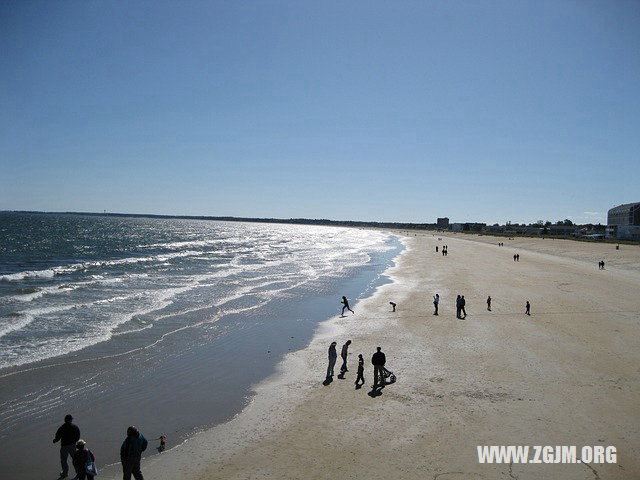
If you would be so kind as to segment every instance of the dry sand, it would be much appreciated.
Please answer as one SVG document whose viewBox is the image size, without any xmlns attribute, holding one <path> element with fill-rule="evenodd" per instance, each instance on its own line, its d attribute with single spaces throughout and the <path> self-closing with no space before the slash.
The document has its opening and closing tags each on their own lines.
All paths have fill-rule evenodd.
<svg viewBox="0 0 640 480">
<path fill-rule="evenodd" d="M 421 234 L 404 238 L 407 249 L 388 273 L 395 282 L 380 287 L 373 296 L 355 305 L 356 315 L 325 321 L 308 347 L 285 357 L 278 375 L 257 386 L 254 401 L 232 421 L 200 434 L 172 450 L 142 462 L 146 479 L 303 479 L 308 478 L 419 479 L 640 479 L 640 247 L 623 245 L 617 252 L 615 246 L 557 240 L 523 239 L 513 240 L 464 235 L 436 236 Z M 479 465 L 476 445 L 577 445 L 615 445 L 618 464 L 590 465 L 507 464 Z M 350 370 L 345 378 L 323 387 L 328 344 L 334 339 L 340 345 L 351 338 Z M 387 366 L 399 376 L 376 399 L 366 395 L 372 382 L 371 356 L 379 344 L 387 355 Z M 366 388 L 354 390 L 357 353 L 364 353 Z M 468 315 L 465 321 L 455 319 L 455 295 L 465 294 Z M 440 316 L 433 316 L 432 295 L 441 295 Z M 435 252 L 435 245 L 449 244 L 448 257 Z M 493 298 L 492 313 L 485 310 L 487 294 Z M 531 301 L 531 317 L 524 314 L 525 300 Z M 392 314 L 388 301 L 397 302 L 398 311 Z M 605 271 L 597 269 L 600 258 L 607 262 Z M 520 262 L 513 262 L 512 254 L 520 253 Z"/>
</svg>

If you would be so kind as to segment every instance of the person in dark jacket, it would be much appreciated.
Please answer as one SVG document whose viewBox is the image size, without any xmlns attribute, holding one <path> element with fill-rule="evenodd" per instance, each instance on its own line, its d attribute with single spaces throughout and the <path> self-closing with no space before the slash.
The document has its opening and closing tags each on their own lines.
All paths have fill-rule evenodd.
<svg viewBox="0 0 640 480">
<path fill-rule="evenodd" d="M 332 341 L 328 350 L 328 364 L 326 377 L 326 381 L 330 381 L 334 374 L 334 367 L 337 360 L 337 353 L 336 349 L 337 343 Z"/>
<path fill-rule="evenodd" d="M 357 377 L 355 383 L 357 389 L 358 389 L 365 383 L 364 374 L 364 360 L 362 354 L 358 355 L 359 360 L 357 372 Z M 362 380 L 362 384 L 358 383 Z"/>
<path fill-rule="evenodd" d="M 343 373 L 348 372 L 347 363 L 348 349 L 351 343 L 352 343 L 351 340 L 347 340 L 347 342 L 342 346 L 341 353 L 341 357 L 343 361 L 343 363 L 341 367 L 341 373 Z"/>
<path fill-rule="evenodd" d="M 73 463 L 76 473 L 76 480 L 93 480 L 95 475 L 88 473 L 86 468 L 88 461 L 95 462 L 95 458 L 93 454 L 89 449 L 85 448 L 86 444 L 83 440 L 79 440 L 76 444 L 76 451 L 73 456 Z"/>
<path fill-rule="evenodd" d="M 386 358 L 385 354 L 381 351 L 381 347 L 377 347 L 377 351 L 373 355 L 371 361 L 374 367 L 374 388 L 379 384 L 384 386 L 384 379 L 383 368 L 386 362 Z"/>
<path fill-rule="evenodd" d="M 148 442 L 135 426 L 130 426 L 127 430 L 127 436 L 121 447 L 120 454 L 123 471 L 123 480 L 130 480 L 132 475 L 137 480 L 143 480 L 143 476 L 141 472 L 140 465 L 142 452 L 146 450 Z"/>
<path fill-rule="evenodd" d="M 60 441 L 60 458 L 62 470 L 60 474 L 60 478 L 66 478 L 68 475 L 68 465 L 67 456 L 70 456 L 73 460 L 73 456 L 76 450 L 76 443 L 80 438 L 80 431 L 78 427 L 72 423 L 73 417 L 69 414 L 64 417 L 64 424 L 59 427 L 53 440 L 53 443 Z"/>
<path fill-rule="evenodd" d="M 349 303 L 345 295 L 342 298 L 342 302 L 341 302 L 343 305 L 342 309 L 341 316 L 344 316 L 344 313 L 345 309 L 351 311 L 352 314 L 356 313 L 350 308 Z"/>
</svg>

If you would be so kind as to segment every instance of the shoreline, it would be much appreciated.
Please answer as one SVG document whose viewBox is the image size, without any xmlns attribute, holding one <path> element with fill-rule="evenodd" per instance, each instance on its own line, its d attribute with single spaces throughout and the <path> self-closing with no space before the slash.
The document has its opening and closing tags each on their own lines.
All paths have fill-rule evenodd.
<svg viewBox="0 0 640 480">
<path fill-rule="evenodd" d="M 517 244 L 523 254 L 520 262 L 511 261 L 512 248 L 498 247 L 486 236 L 482 242 L 440 235 L 404 236 L 405 248 L 385 274 L 392 280 L 358 303 L 355 315 L 323 321 L 306 348 L 286 355 L 276 375 L 256 385 L 253 402 L 231 421 L 200 434 L 161 455 L 143 461 L 143 473 L 151 478 L 302 478 L 312 472 L 313 478 L 438 478 L 442 480 L 512 477 L 535 479 L 634 478 L 640 473 L 637 397 L 640 393 L 637 342 L 640 304 L 634 294 L 640 287 L 640 273 L 633 268 L 640 259 L 640 249 L 622 251 L 616 267 L 601 272 L 590 261 L 597 252 L 582 249 L 569 255 L 556 245 L 551 252 L 535 251 L 543 240 L 531 239 Z M 618 463 L 601 465 L 478 465 L 476 445 L 614 445 L 618 450 Z M 372 383 L 372 372 L 369 360 L 377 345 L 383 346 L 389 368 L 397 374 L 398 382 L 385 388 L 381 397 L 369 398 L 366 388 L 354 390 L 356 354 L 364 354 L 366 387 Z M 348 338 L 352 340 L 348 378 L 323 386 L 327 344 L 334 339 L 340 345 Z M 469 317 L 462 322 L 453 316 L 452 299 L 459 292 L 466 295 Z M 431 295 L 441 294 L 441 315 L 432 316 Z M 487 313 L 483 305 L 488 291 L 494 299 L 493 311 Z M 449 243 L 449 256 L 434 253 L 434 247 Z M 524 298 L 532 300 L 532 316 L 524 316 Z M 398 303 L 398 312 L 390 313 L 389 300 Z"/>
</svg>

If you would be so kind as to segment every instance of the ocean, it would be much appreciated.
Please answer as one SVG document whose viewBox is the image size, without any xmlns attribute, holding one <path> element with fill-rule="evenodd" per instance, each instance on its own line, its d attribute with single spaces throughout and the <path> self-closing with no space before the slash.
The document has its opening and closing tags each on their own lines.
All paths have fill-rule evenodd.
<svg viewBox="0 0 640 480">
<path fill-rule="evenodd" d="M 345 294 L 354 304 L 386 280 L 383 274 L 402 247 L 397 237 L 380 231 L 330 227 L 198 220 L 0 212 L 0 442 L 0 470 L 11 479 L 51 478 L 59 471 L 58 448 L 50 442 L 65 413 L 71 413 L 101 466 L 115 463 L 128 424 L 135 424 L 150 440 L 166 433 L 171 447 L 198 431 L 234 417 L 250 401 L 251 386 L 272 373 L 285 353 L 307 346 L 319 322 L 340 312 L 340 297 Z"/>
</svg>

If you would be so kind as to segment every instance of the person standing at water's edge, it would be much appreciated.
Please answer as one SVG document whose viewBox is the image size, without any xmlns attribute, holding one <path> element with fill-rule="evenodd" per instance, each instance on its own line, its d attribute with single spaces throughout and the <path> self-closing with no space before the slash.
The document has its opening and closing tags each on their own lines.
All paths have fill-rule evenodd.
<svg viewBox="0 0 640 480">
<path fill-rule="evenodd" d="M 434 311 L 433 315 L 438 315 L 438 310 L 440 298 L 439 300 L 439 294 L 437 294 L 433 297 Z"/>
<path fill-rule="evenodd" d="M 347 300 L 346 296 L 343 296 L 342 298 L 342 302 L 341 302 L 343 305 L 342 309 L 341 316 L 344 316 L 344 313 L 345 309 L 346 309 L 352 312 L 352 314 L 356 313 L 354 311 L 350 309 L 348 300 Z"/>
<path fill-rule="evenodd" d="M 334 374 L 334 370 L 335 364 L 337 360 L 337 353 L 336 349 L 337 343 L 332 341 L 328 350 L 328 364 L 326 378 L 327 381 L 331 380 Z"/>
<path fill-rule="evenodd" d="M 127 428 L 127 436 L 121 447 L 120 454 L 123 471 L 123 480 L 130 480 L 132 475 L 137 480 L 143 480 L 143 476 L 141 472 L 140 465 L 142 452 L 147 449 L 147 441 L 134 425 Z"/>
<path fill-rule="evenodd" d="M 71 456 L 72 460 L 76 450 L 76 443 L 80 438 L 80 431 L 78 427 L 72 423 L 73 417 L 69 414 L 64 417 L 64 424 L 59 427 L 53 440 L 53 443 L 61 442 L 60 449 L 60 458 L 62 470 L 60 474 L 60 478 L 66 478 L 68 475 L 68 465 L 67 456 Z"/>
<path fill-rule="evenodd" d="M 347 342 L 342 346 L 341 353 L 341 357 L 343 361 L 341 368 L 341 372 L 344 373 L 348 371 L 347 364 L 348 349 L 350 344 L 352 343 L 351 340 L 347 340 Z"/>
</svg>

